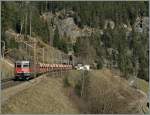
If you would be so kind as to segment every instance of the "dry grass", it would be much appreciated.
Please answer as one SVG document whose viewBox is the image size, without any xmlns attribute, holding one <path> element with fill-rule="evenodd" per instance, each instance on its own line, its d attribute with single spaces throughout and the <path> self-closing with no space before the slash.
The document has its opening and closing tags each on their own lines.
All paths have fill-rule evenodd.
<svg viewBox="0 0 150 115">
<path fill-rule="evenodd" d="M 137 90 L 129 86 L 129 82 L 124 79 L 118 76 L 114 75 L 111 70 L 106 69 L 102 69 L 104 70 L 94 70 L 89 73 L 88 74 L 89 78 L 88 83 L 85 87 L 86 93 L 83 97 L 79 97 L 75 94 L 74 89 L 76 85 L 80 81 L 81 81 L 82 76 L 82 72 L 73 70 L 66 74 L 68 78 L 68 81 L 71 86 L 71 87 L 64 88 L 63 79 L 64 78 L 53 77 L 49 78 L 30 88 L 25 90 L 13 97 L 8 100 L 7 104 L 3 105 L 2 106 L 2 113 L 33 113 L 31 114 L 38 113 L 42 114 L 47 113 L 68 113 L 94 113 L 100 113 L 98 114 L 106 113 L 104 114 L 111 113 L 117 113 L 122 114 L 129 113 L 127 114 L 136 113 L 143 113 L 143 109 L 145 109 L 146 101 L 147 101 L 145 95 L 141 93 Z"/>
<path fill-rule="evenodd" d="M 1 68 L 0 66 L 2 73 L 1 79 L 4 80 L 2 79 L 12 78 L 14 75 L 14 68 L 7 63 L 5 62 L 7 61 L 2 60 L 0 63 Z"/>
<path fill-rule="evenodd" d="M 110 113 L 108 114 L 114 113 L 118 113 L 122 114 L 129 113 L 127 114 L 134 113 L 141 113 L 144 111 L 141 109 L 145 108 L 146 102 L 147 101 L 145 95 L 144 95 L 137 90 L 129 86 L 129 85 L 128 81 L 124 79 L 117 75 L 113 74 L 111 70 L 105 69 L 101 69 L 103 70 L 94 70 L 89 73 L 88 72 L 89 80 L 87 85 L 86 83 L 85 89 L 86 95 L 82 98 L 85 99 L 85 106 L 89 105 L 88 106 L 86 111 L 89 113 L 101 114 L 105 114 Z M 81 72 L 79 71 L 72 71 L 69 75 L 69 82 L 72 86 L 73 87 L 81 80 L 82 76 Z"/>
<path fill-rule="evenodd" d="M 80 112 L 80 114 L 84 114 L 89 113 L 88 108 L 87 110 L 87 105 L 85 104 L 87 104 L 80 95 L 81 95 L 80 92 L 81 94 L 81 90 L 78 86 L 79 89 L 77 89 L 77 85 L 82 84 L 80 84 L 82 80 L 82 76 L 83 72 L 81 71 L 71 70 L 73 71 L 71 71 L 65 76 L 68 80 L 69 86 L 65 88 L 65 92 L 68 96 L 70 99 L 72 103 L 74 103 Z"/>
<path fill-rule="evenodd" d="M 45 49 L 44 56 L 44 62 L 47 63 L 61 63 L 57 61 L 60 59 L 60 52 L 63 56 L 63 59 L 67 59 L 67 54 L 66 54 L 59 50 L 50 46 L 42 41 L 40 37 L 36 36 L 37 37 L 31 37 L 31 39 L 28 35 L 28 39 L 25 39 L 23 35 L 19 35 L 13 31 L 12 30 L 8 30 L 6 33 L 6 35 L 9 37 L 7 38 L 14 39 L 17 41 L 21 41 L 19 40 L 25 41 L 29 41 L 29 43 L 27 44 L 29 44 L 33 47 L 33 43 L 31 43 L 35 40 L 37 43 L 36 52 L 37 60 L 41 62 L 43 62 L 43 51 L 42 47 L 43 48 Z M 14 60 L 15 58 L 13 57 L 17 57 L 16 58 L 17 61 L 19 56 L 22 57 L 24 57 L 28 59 L 29 59 L 31 58 L 27 56 L 31 55 L 32 56 L 31 60 L 33 60 L 33 48 L 30 47 L 29 46 L 27 47 L 28 51 L 26 51 L 26 47 L 25 44 L 19 43 L 19 47 L 20 46 L 24 48 L 21 48 L 20 52 L 17 52 L 19 51 L 17 48 L 17 51 L 14 49 L 12 50 L 12 54 L 9 54 L 11 58 L 12 57 Z M 17 55 L 14 54 L 18 53 L 17 54 L 19 53 L 19 55 L 15 56 Z M 24 51 L 21 51 L 22 50 Z"/>
<path fill-rule="evenodd" d="M 146 81 L 142 79 L 138 78 L 137 82 L 138 86 L 138 88 L 147 94 L 148 94 L 149 88 L 149 83 Z"/>
<path fill-rule="evenodd" d="M 10 100 L 8 100 L 7 104 L 3 105 L 2 106 L 2 113 L 27 113 L 36 114 L 40 113 L 40 114 L 61 113 L 65 114 L 66 113 L 78 113 L 78 111 L 75 107 L 70 101 L 68 97 L 64 94 L 63 89 L 62 79 L 60 78 L 47 78 L 47 79 L 32 87 L 21 92 L 14 97 L 10 98 Z"/>
<path fill-rule="evenodd" d="M 119 114 L 124 113 L 140 113 L 144 112 L 142 110 L 143 106 L 145 106 L 146 102 L 146 97 L 135 89 L 131 88 L 126 80 L 122 78 L 113 75 L 111 71 L 106 69 L 106 70 L 97 71 L 93 71 L 91 75 L 89 85 L 87 88 L 88 92 L 89 92 L 87 97 L 88 97 L 89 108 L 91 111 L 91 113 L 121 113 Z"/>
<path fill-rule="evenodd" d="M 81 81 L 82 75 L 81 77 L 82 72 L 80 71 L 72 70 L 68 73 L 67 78 L 68 76 L 68 80 L 72 87 L 74 88 L 79 81 L 80 79 Z"/>
</svg>

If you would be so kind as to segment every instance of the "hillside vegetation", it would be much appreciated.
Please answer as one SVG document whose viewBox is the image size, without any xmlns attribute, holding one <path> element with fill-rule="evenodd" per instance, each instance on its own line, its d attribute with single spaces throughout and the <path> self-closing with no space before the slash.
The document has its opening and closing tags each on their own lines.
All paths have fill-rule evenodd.
<svg viewBox="0 0 150 115">
<path fill-rule="evenodd" d="M 3 1 L 2 4 L 2 38 L 6 43 L 6 48 L 8 49 L 17 48 L 17 44 L 14 43 L 13 40 L 8 39 L 7 35 L 4 33 L 8 30 L 11 29 L 17 33 L 23 35 L 25 39 L 29 39 L 28 35 L 29 36 L 39 39 L 43 42 L 62 51 L 66 53 L 72 52 L 77 58 L 79 63 L 90 64 L 93 68 L 100 69 L 104 67 L 109 68 L 116 68 L 121 70 L 123 77 L 127 79 L 139 77 L 148 81 L 148 56 L 149 52 L 148 47 L 148 33 L 149 29 L 148 24 L 149 17 L 148 16 L 148 1 L 140 1 L 134 2 L 130 1 L 118 2 L 120 1 L 114 2 L 113 1 L 107 2 L 92 2 L 88 1 L 76 2 L 63 2 L 59 1 L 37 2 L 7 2 Z"/>
<path fill-rule="evenodd" d="M 101 70 L 98 70 L 87 73 L 84 79 L 85 79 L 84 87 L 83 91 L 83 95 L 81 97 L 81 93 L 83 81 L 83 72 L 72 71 L 68 76 L 68 83 L 71 84 L 67 87 L 73 87 L 74 90 L 78 96 L 78 100 L 83 100 L 78 102 L 76 99 L 74 102 L 78 104 L 80 108 L 82 113 L 87 113 L 96 114 L 100 113 L 111 114 L 111 113 L 115 114 L 120 113 L 124 114 L 135 113 L 133 114 L 140 113 L 144 113 L 148 112 L 148 110 L 146 106 L 147 102 L 147 98 L 146 93 L 144 93 L 130 86 L 128 81 L 124 79 L 117 75 L 114 75 L 111 70 L 105 69 Z M 70 96 L 73 97 L 73 94 Z"/>
<path fill-rule="evenodd" d="M 103 69 L 101 70 L 94 70 L 89 72 L 72 70 L 72 71 L 65 73 L 60 78 L 59 74 L 49 74 L 45 77 L 37 84 L 31 87 L 29 87 L 19 92 L 8 100 L 2 106 L 2 113 L 11 113 L 22 114 L 22 113 L 26 114 L 30 113 L 31 114 L 41 114 L 60 113 L 65 114 L 65 113 L 69 114 L 86 113 L 94 114 L 103 113 L 107 114 L 108 113 L 123 113 L 121 114 L 130 113 L 139 114 L 147 113 L 148 109 L 146 105 L 147 103 L 147 96 L 145 91 L 145 93 L 141 91 L 130 86 L 128 81 L 118 75 L 114 74 L 111 70 L 107 69 Z"/>
<path fill-rule="evenodd" d="M 8 42 L 12 42 L 9 44 L 14 44 L 10 46 L 12 47 L 8 47 L 8 50 L 10 50 L 6 55 L 6 57 L 11 57 L 14 61 L 17 60 L 24 60 L 22 59 L 28 60 L 32 60 L 33 62 L 34 56 L 34 41 L 36 44 L 36 58 L 37 62 L 50 63 L 60 63 L 60 61 L 57 60 L 61 58 L 62 56 L 65 61 L 68 57 L 67 54 L 59 50 L 58 49 L 51 46 L 50 46 L 42 41 L 39 37 L 30 37 L 29 35 L 27 40 L 24 36 L 24 34 L 21 34 L 21 35 L 17 33 L 12 30 L 7 30 L 5 34 L 7 38 Z"/>
<path fill-rule="evenodd" d="M 147 100 L 149 76 L 149 43 L 148 45 L 149 37 L 149 6 L 148 1 L 94 1 L 35 1 L 13 1 L 15 2 L 1 1 L 1 13 L 2 39 L 6 44 L 6 50 L 2 43 L 2 51 L 5 55 L 5 57 L 13 62 L 17 60 L 29 60 L 33 63 L 34 55 L 34 46 L 33 42 L 37 43 L 35 48 L 36 62 L 51 63 L 68 63 L 69 55 L 73 55 L 73 62 L 90 65 L 91 71 L 82 71 L 72 70 L 60 77 L 49 75 L 42 81 L 38 84 L 34 86 L 24 90 L 8 100 L 2 107 L 2 113 L 34 113 L 38 114 L 61 113 L 65 114 L 88 113 L 95 114 L 102 113 L 121 113 L 129 113 L 139 114 L 148 113 L 147 106 Z M 3 61 L 1 65 L 3 67 L 3 71 L 6 75 L 2 78 L 12 75 L 13 68 L 9 66 Z M 115 73 L 116 69 L 119 74 Z"/>
<path fill-rule="evenodd" d="M 12 78 L 14 75 L 14 68 L 13 64 L 11 64 L 8 60 L 2 59 L 0 62 L 1 63 L 0 67 L 2 72 L 1 76 L 1 80 Z M 10 64 L 9 65 L 9 63 L 10 63 Z"/>
</svg>

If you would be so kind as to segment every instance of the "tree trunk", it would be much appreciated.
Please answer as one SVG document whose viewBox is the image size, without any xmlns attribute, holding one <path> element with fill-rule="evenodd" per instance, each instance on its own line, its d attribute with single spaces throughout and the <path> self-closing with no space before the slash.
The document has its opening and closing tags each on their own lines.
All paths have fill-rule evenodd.
<svg viewBox="0 0 150 115">
<path fill-rule="evenodd" d="M 27 38 L 27 13 L 26 11 L 25 20 L 25 38 Z"/>
<path fill-rule="evenodd" d="M 21 21 L 20 33 L 20 35 L 21 35 L 23 27 L 23 22 L 25 21 Z"/>
<path fill-rule="evenodd" d="M 32 33 L 32 32 L 31 28 L 32 30 L 31 25 L 32 27 L 32 20 L 31 22 L 32 13 L 30 8 L 30 38 Z"/>
</svg>

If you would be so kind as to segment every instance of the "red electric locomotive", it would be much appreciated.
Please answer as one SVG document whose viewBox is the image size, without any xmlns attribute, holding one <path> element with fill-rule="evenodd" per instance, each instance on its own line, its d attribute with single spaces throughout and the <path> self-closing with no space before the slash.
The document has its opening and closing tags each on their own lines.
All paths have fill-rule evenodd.
<svg viewBox="0 0 150 115">
<path fill-rule="evenodd" d="M 16 61 L 15 66 L 15 78 L 18 79 L 29 79 L 33 76 L 31 76 L 31 70 L 32 72 L 31 67 L 30 61 Z"/>
</svg>

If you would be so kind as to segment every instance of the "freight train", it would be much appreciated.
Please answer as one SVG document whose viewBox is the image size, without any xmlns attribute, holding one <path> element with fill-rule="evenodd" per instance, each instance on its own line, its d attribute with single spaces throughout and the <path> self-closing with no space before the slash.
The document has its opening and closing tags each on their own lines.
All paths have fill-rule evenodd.
<svg viewBox="0 0 150 115">
<path fill-rule="evenodd" d="M 28 80 L 34 77 L 35 72 L 37 74 L 35 75 L 42 74 L 48 72 L 58 71 L 62 70 L 60 71 L 67 71 L 72 69 L 73 68 L 71 64 L 48 64 L 40 63 L 33 65 L 35 64 L 31 63 L 31 61 L 16 61 L 15 64 L 15 79 L 18 80 L 23 79 Z"/>
</svg>

